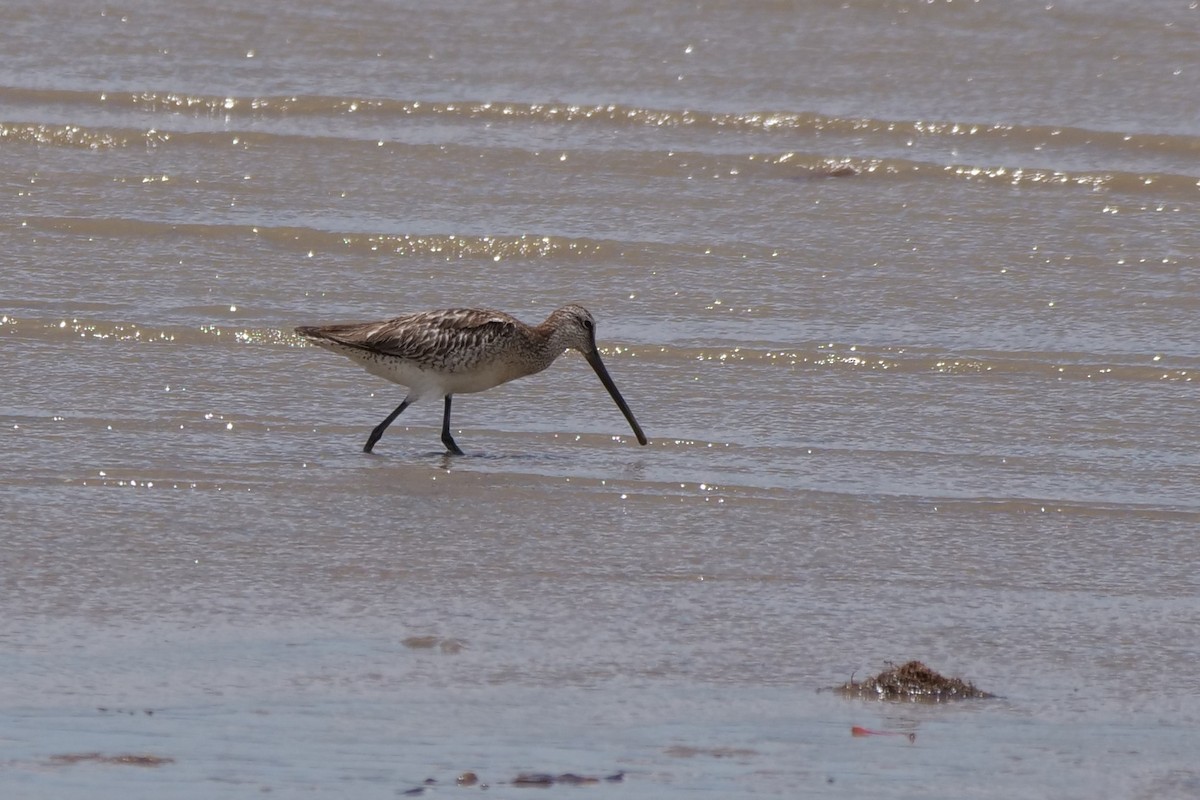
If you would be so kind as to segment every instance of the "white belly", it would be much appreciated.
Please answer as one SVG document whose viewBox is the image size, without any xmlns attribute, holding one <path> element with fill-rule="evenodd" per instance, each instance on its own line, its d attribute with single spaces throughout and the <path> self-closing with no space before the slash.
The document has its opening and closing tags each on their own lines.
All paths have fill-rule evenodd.
<svg viewBox="0 0 1200 800">
<path fill-rule="evenodd" d="M 413 402 L 422 397 L 481 392 L 526 374 L 499 360 L 487 361 L 475 365 L 470 369 L 453 372 L 425 369 L 412 362 L 334 343 L 318 341 L 317 344 L 349 357 L 372 374 L 394 383 L 407 387 L 410 391 L 409 398 Z"/>
</svg>

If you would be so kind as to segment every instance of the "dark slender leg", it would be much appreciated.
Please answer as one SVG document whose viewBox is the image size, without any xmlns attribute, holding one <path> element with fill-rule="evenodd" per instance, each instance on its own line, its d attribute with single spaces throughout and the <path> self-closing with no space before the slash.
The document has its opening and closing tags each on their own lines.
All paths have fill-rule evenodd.
<svg viewBox="0 0 1200 800">
<path fill-rule="evenodd" d="M 443 424 L 441 436 L 442 441 L 450 452 L 456 455 L 464 455 L 463 451 L 458 447 L 451 434 L 450 429 L 451 395 L 446 395 L 444 402 L 444 411 Z"/>
<path fill-rule="evenodd" d="M 377 426 L 373 430 L 363 448 L 363 452 L 370 453 L 375 445 L 381 437 L 388 426 L 402 413 L 409 404 L 407 397 L 392 413 Z"/>
</svg>

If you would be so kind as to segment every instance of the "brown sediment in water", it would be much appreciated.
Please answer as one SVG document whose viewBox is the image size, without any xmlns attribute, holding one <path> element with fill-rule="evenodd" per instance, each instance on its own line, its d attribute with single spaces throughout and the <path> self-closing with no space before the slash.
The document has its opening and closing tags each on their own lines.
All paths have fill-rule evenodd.
<svg viewBox="0 0 1200 800">
<path fill-rule="evenodd" d="M 174 763 L 174 758 L 143 754 L 106 755 L 98 752 L 88 752 L 86 753 L 70 753 L 51 755 L 48 762 L 53 765 L 72 765 L 85 762 L 153 767 Z"/>
<path fill-rule="evenodd" d="M 400 642 L 406 647 L 412 649 L 429 649 L 438 648 L 442 653 L 451 654 L 459 653 L 466 645 L 462 640 L 451 638 L 443 638 L 436 636 L 411 636 Z"/>
<path fill-rule="evenodd" d="M 914 660 L 898 666 L 889 662 L 889 667 L 877 675 L 859 682 L 852 680 L 836 688 L 841 694 L 887 700 L 902 700 L 934 702 L 974 698 L 985 698 L 993 696 L 962 679 L 943 676 L 919 661 Z"/>
</svg>

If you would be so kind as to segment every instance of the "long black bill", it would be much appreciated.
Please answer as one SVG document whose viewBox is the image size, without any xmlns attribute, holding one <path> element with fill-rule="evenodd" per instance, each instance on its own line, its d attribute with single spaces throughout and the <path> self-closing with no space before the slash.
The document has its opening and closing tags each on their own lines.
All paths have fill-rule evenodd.
<svg viewBox="0 0 1200 800">
<path fill-rule="evenodd" d="M 585 358 L 592 367 L 619 408 L 629 423 L 640 445 L 646 445 L 648 441 L 632 412 L 611 378 L 600 357 L 598 350 L 593 349 L 590 353 L 585 353 Z"/>
</svg>

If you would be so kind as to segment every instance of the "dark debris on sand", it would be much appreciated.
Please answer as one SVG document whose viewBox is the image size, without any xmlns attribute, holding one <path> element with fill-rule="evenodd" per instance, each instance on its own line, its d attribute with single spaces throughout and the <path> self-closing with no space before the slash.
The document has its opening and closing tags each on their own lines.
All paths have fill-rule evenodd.
<svg viewBox="0 0 1200 800">
<path fill-rule="evenodd" d="M 582 785 L 595 784 L 602 781 L 609 782 L 622 782 L 625 773 L 621 772 L 606 776 L 602 778 L 593 776 L 584 776 L 571 773 L 565 773 L 557 775 L 545 773 L 521 773 L 510 783 L 514 786 L 533 787 L 531 786 L 543 787 L 555 785 Z"/>
<path fill-rule="evenodd" d="M 901 700 L 935 702 L 974 698 L 985 698 L 993 696 L 977 688 L 971 683 L 960 679 L 943 676 L 915 659 L 899 666 L 888 662 L 888 668 L 877 675 L 858 682 L 852 679 L 836 689 L 844 695 L 887 700 Z"/>
<path fill-rule="evenodd" d="M 547 787 L 559 785 L 569 785 L 580 786 L 597 784 L 602 782 L 615 783 L 624 781 L 625 772 L 617 772 L 603 777 L 570 773 L 553 774 L 549 773 L 519 773 L 509 784 L 515 787 Z M 481 781 L 475 772 L 468 771 L 460 774 L 456 780 L 458 786 L 477 786 L 481 789 L 488 789 L 489 785 Z M 406 796 L 422 796 L 427 788 L 438 783 L 436 779 L 430 778 L 425 781 L 425 785 L 412 788 L 399 794 Z"/>
</svg>

